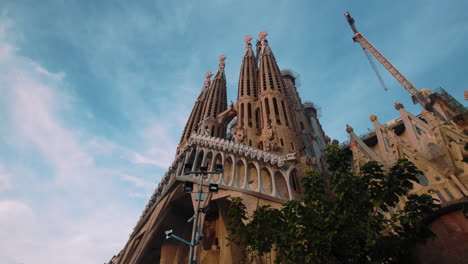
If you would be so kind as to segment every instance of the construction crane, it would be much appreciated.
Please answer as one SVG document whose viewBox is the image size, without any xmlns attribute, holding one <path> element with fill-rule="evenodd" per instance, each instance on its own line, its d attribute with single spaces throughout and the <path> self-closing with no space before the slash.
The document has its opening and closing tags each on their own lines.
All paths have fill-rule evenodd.
<svg viewBox="0 0 468 264">
<path fill-rule="evenodd" d="M 388 92 L 388 88 L 387 87 L 374 62 L 372 59 L 371 55 L 367 49 L 361 44 L 361 46 L 367 58 L 376 74 L 378 78 L 380 83 L 386 92 L 387 90 Z"/>
<path fill-rule="evenodd" d="M 411 94 L 413 101 L 418 103 L 425 109 L 429 111 L 434 112 L 432 105 L 421 93 L 392 63 L 380 52 L 360 33 L 359 33 L 354 24 L 355 20 L 350 16 L 349 12 L 345 12 L 344 14 L 351 28 L 355 35 L 353 38 L 353 42 L 359 42 L 364 50 L 370 52 L 385 68 L 405 89 Z M 372 65 L 375 70 L 377 68 L 373 64 L 372 60 L 370 60 Z M 379 80 L 381 80 L 381 77 L 378 73 Z"/>
</svg>

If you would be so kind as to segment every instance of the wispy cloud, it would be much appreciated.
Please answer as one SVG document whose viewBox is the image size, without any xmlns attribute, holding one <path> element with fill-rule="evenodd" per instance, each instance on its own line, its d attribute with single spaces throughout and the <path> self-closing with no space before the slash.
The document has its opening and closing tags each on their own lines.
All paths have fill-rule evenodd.
<svg viewBox="0 0 468 264">
<path fill-rule="evenodd" d="M 12 181 L 12 175 L 8 172 L 0 165 L 0 192 L 7 190 L 12 189 L 13 186 Z"/>
<path fill-rule="evenodd" d="M 66 119 L 74 116 L 68 112 L 75 110 L 69 94 L 64 91 L 66 76 L 63 72 L 53 73 L 35 61 L 19 55 L 11 43 L 7 42 L 5 37 L 0 37 L 0 81 L 2 94 L 5 104 L 1 106 L 7 119 L 2 124 L 2 138 L 12 149 L 8 156 L 18 157 L 11 163 L 0 166 L 0 191 L 14 190 L 16 199 L 0 197 L 0 237 L 7 238 L 0 241 L 0 258 L 3 263 L 93 263 L 105 260 L 117 252 L 126 240 L 134 222 L 139 214 L 139 210 L 117 201 L 117 189 L 111 178 L 121 174 L 116 168 L 96 164 L 96 159 L 114 159 L 115 154 L 124 159 L 129 155 L 124 152 L 127 148 L 115 143 L 89 134 L 81 128 L 69 124 Z M 22 163 L 32 174 L 15 173 L 14 183 L 11 170 L 16 171 L 15 165 Z M 121 185 L 120 190 L 125 193 L 134 189 Z M 143 181 L 137 181 L 132 182 L 140 186 L 144 185 Z M 0 151 L 0 157 L 6 157 L 6 153 Z M 127 159 L 127 163 L 131 169 L 131 161 Z M 119 217 L 118 223 L 111 221 Z M 123 217 L 121 211 L 127 212 Z"/>
<path fill-rule="evenodd" d="M 137 187 L 139 188 L 150 189 L 154 188 L 156 184 L 145 180 L 138 177 L 128 175 L 124 175 L 120 177 L 123 180 L 131 183 Z"/>
</svg>

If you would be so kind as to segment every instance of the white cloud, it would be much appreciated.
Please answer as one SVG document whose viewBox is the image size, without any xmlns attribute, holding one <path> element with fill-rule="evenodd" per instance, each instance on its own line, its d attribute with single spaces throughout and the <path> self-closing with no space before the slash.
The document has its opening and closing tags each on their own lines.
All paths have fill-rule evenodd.
<svg viewBox="0 0 468 264">
<path fill-rule="evenodd" d="M 52 78 L 56 80 L 62 80 L 64 78 L 65 74 L 62 72 L 56 73 L 52 73 L 48 71 L 42 67 L 38 65 L 35 65 L 34 69 L 39 73 L 46 75 L 48 77 Z"/>
<path fill-rule="evenodd" d="M 131 192 L 127 195 L 130 197 L 139 198 L 144 198 L 149 199 L 151 197 L 151 193 L 143 193 Z"/>
<path fill-rule="evenodd" d="M 10 173 L 8 172 L 0 165 L 0 192 L 11 189 L 13 186 L 11 180 L 12 177 Z"/>
<path fill-rule="evenodd" d="M 13 188 L 12 174 L 15 174 L 15 195 L 21 200 L 9 198 L 0 202 L 0 262 L 8 264 L 19 263 L 97 263 L 107 261 L 123 247 L 133 226 L 138 218 L 140 210 L 121 203 L 117 199 L 119 193 L 128 193 L 131 188 L 115 184 L 111 177 L 117 177 L 121 173 L 112 167 L 108 168 L 96 165 L 96 160 L 101 156 L 113 158 L 119 154 L 124 158 L 129 156 L 130 150 L 114 142 L 87 134 L 82 128 L 66 126 L 67 111 L 74 110 L 67 95 L 63 89 L 65 73 L 53 73 L 34 61 L 16 54 L 16 49 L 8 42 L 4 36 L 0 36 L 0 88 L 6 104 L 1 106 L 8 118 L 3 124 L 6 131 L 4 138 L 16 153 L 10 153 L 19 157 L 14 163 L 31 158 L 31 163 L 22 164 L 27 167 L 37 163 L 42 164 L 32 168 L 26 168 L 32 175 L 17 174 L 13 171 L 6 171 L 15 164 L 5 164 L 10 167 L 0 167 L 0 191 Z M 143 187 L 145 182 L 133 177 L 133 183 Z M 5 30 L 0 27 L 0 35 L 5 34 Z M 52 171 L 52 180 L 49 174 L 49 167 Z M 44 160 L 47 166 L 42 167 Z"/>
<path fill-rule="evenodd" d="M 155 187 L 155 183 L 153 183 L 137 177 L 128 175 L 124 175 L 120 177 L 123 180 L 131 183 L 135 186 L 139 188 L 151 189 Z"/>
</svg>

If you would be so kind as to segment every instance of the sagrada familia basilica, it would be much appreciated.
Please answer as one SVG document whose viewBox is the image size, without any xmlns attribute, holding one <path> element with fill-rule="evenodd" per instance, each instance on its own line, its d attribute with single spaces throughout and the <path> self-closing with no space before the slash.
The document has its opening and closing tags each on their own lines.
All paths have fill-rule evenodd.
<svg viewBox="0 0 468 264">
<path fill-rule="evenodd" d="M 245 39 L 245 49 L 239 75 L 237 103 L 227 104 L 225 57 L 221 55 L 218 69 L 214 76 L 209 72 L 182 134 L 175 158 L 154 192 L 123 249 L 110 260 L 109 264 L 189 263 L 192 257 L 199 263 L 239 263 L 241 256 L 240 249 L 233 245 L 228 245 L 226 225 L 228 218 L 229 197 L 241 197 L 250 214 L 263 204 L 278 207 L 287 200 L 300 198 L 302 194 L 301 180 L 307 170 L 325 171 L 323 148 L 328 144 L 337 144 L 327 137 L 321 127 L 314 103 L 302 102 L 295 85 L 295 77 L 291 72 L 280 70 L 268 41 L 266 32 L 261 32 L 254 48 L 249 35 Z M 420 254 L 429 259 L 450 260 L 450 256 L 468 257 L 465 250 L 468 243 L 468 213 L 463 211 L 468 193 L 468 169 L 466 161 L 468 153 L 465 149 L 468 139 L 467 110 L 443 90 L 434 91 L 424 90 L 420 93 L 433 106 L 415 115 L 405 110 L 403 104 L 395 103 L 397 119 L 382 124 L 375 115 L 370 115 L 374 130 L 363 136 L 356 135 L 350 125 L 345 126 L 350 139 L 341 145 L 352 154 L 354 168 L 357 172 L 366 161 L 375 160 L 386 166 L 391 166 L 398 159 L 405 158 L 413 162 L 425 175 L 419 175 L 420 184 L 415 183 L 412 193 L 429 194 L 441 201 L 442 208 L 431 221 L 431 227 L 438 238 L 418 248 Z M 191 171 L 199 171 L 201 167 L 211 172 L 220 165 L 224 168 L 222 173 L 205 174 L 187 173 L 187 168 Z M 197 244 L 187 245 L 193 242 L 193 233 L 198 224 L 204 236 Z M 197 196 L 202 177 L 205 197 Z M 398 210 L 405 204 L 405 197 L 401 197 L 399 205 L 391 210 Z M 217 192 L 208 192 L 208 188 L 216 184 Z M 201 201 L 203 211 L 197 214 L 197 206 Z M 178 239 L 165 239 L 172 234 L 177 235 Z M 187 192 L 186 187 L 191 187 L 193 182 L 193 192 Z M 190 221 L 198 214 L 196 221 Z"/>
</svg>

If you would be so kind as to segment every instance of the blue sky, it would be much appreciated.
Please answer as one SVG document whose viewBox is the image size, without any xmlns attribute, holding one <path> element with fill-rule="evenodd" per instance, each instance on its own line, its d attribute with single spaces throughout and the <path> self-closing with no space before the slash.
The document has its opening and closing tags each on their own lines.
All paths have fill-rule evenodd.
<svg viewBox="0 0 468 264">
<path fill-rule="evenodd" d="M 238 75 L 244 47 L 243 38 L 250 33 L 255 39 L 259 31 L 267 30 L 269 42 L 281 69 L 291 69 L 299 75 L 299 92 L 303 100 L 312 101 L 321 108 L 321 122 L 326 134 L 341 141 L 346 140 L 345 125 L 350 123 L 357 133 L 365 133 L 373 125 L 367 120 L 370 113 L 376 114 L 383 123 L 399 116 L 393 105 L 394 100 L 401 102 L 415 114 L 422 109 L 411 104 L 409 96 L 379 64 L 379 69 L 390 89 L 384 92 L 358 44 L 351 42 L 352 33 L 342 13 L 349 10 L 359 30 L 420 89 L 432 89 L 442 86 L 460 101 L 468 84 L 468 75 L 466 69 L 468 35 L 467 2 L 463 1 L 229 1 L 51 1 L 1 0 L 0 5 L 0 238 L 0 259 L 2 263 L 103 263 L 123 247 L 147 200 L 172 160 L 185 122 L 203 84 L 205 71 L 216 71 L 219 54 L 227 55 L 226 70 L 229 100 L 236 101 Z"/>
</svg>

